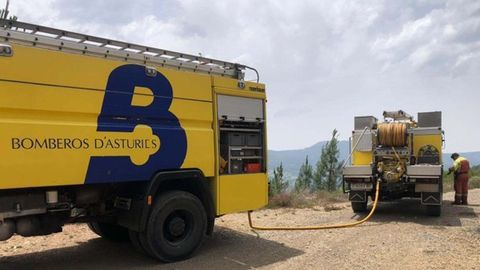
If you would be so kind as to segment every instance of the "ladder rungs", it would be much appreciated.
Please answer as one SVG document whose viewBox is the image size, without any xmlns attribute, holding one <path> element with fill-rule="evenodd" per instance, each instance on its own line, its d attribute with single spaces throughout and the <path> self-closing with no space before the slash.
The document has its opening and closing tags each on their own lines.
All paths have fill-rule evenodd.
<svg viewBox="0 0 480 270">
<path fill-rule="evenodd" d="M 79 51 L 84 54 L 100 55 L 104 57 L 120 57 L 127 61 L 129 60 L 149 62 L 181 69 L 185 69 L 238 78 L 239 74 L 243 72 L 245 66 L 229 62 L 166 50 L 103 38 L 52 28 L 21 22 L 0 19 L 0 35 L 3 37 L 32 45 L 56 48 L 54 49 Z"/>
</svg>

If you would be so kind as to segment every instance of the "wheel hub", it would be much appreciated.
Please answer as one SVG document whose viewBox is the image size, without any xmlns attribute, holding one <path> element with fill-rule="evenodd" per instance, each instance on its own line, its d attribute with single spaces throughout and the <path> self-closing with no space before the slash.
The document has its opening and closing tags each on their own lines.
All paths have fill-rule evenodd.
<svg viewBox="0 0 480 270">
<path fill-rule="evenodd" d="M 173 217 L 170 221 L 168 226 L 170 234 L 175 237 L 178 237 L 184 234 L 186 226 L 185 220 L 179 217 Z"/>
</svg>

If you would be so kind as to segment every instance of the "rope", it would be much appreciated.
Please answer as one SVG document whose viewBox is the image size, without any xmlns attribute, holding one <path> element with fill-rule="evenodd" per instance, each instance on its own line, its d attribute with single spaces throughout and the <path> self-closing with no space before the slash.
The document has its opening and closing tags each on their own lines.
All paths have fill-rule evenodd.
<svg viewBox="0 0 480 270">
<path fill-rule="evenodd" d="M 383 123 L 378 125 L 378 134 L 379 144 L 384 146 L 393 147 L 401 147 L 406 145 L 407 141 L 407 127 L 405 123 Z"/>
</svg>

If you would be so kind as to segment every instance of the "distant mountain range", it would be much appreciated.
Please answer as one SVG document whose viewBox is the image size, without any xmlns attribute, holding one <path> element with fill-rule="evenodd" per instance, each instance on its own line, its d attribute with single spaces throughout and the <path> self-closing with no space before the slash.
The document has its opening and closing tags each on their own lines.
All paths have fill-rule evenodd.
<svg viewBox="0 0 480 270">
<path fill-rule="evenodd" d="M 271 171 L 282 162 L 284 169 L 284 174 L 290 181 L 297 177 L 300 166 L 304 163 L 307 155 L 310 163 L 313 167 L 319 159 L 322 147 L 326 144 L 326 140 L 315 144 L 307 148 L 301 149 L 276 151 L 278 150 L 269 150 L 268 153 L 269 154 L 268 159 L 269 170 Z M 475 152 L 460 152 L 461 155 L 465 157 L 470 161 L 472 166 L 480 164 L 480 151 Z M 345 160 L 349 154 L 349 141 L 339 141 L 340 160 Z M 452 162 L 450 158 L 451 153 L 443 153 L 443 159 L 445 167 L 451 166 Z"/>
</svg>

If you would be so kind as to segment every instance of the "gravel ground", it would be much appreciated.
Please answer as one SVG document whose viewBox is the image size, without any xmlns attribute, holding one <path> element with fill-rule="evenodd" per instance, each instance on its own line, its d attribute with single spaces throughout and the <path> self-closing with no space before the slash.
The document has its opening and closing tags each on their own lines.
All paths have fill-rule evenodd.
<svg viewBox="0 0 480 270">
<path fill-rule="evenodd" d="M 162 264 L 135 252 L 128 243 L 116 244 L 100 239 L 84 225 L 67 225 L 63 233 L 42 237 L 24 238 L 16 236 L 0 244 L 0 269 L 201 269 L 249 269 L 253 268 L 276 269 L 458 269 L 480 269 L 480 189 L 470 191 L 470 206 L 450 206 L 453 194 L 448 192 L 445 197 L 443 216 L 439 218 L 425 216 L 417 201 L 404 200 L 393 203 L 382 203 L 370 222 L 352 228 L 318 231 L 301 231 L 291 232 L 265 231 L 255 232 L 249 229 L 246 214 L 232 214 L 217 219 L 214 235 L 207 239 L 194 258 L 181 262 L 170 264 Z M 311 225 L 349 221 L 361 218 L 353 214 L 348 204 L 340 203 L 333 207 L 309 209 L 286 209 L 264 210 L 254 213 L 254 223 L 261 225 Z"/>
</svg>

